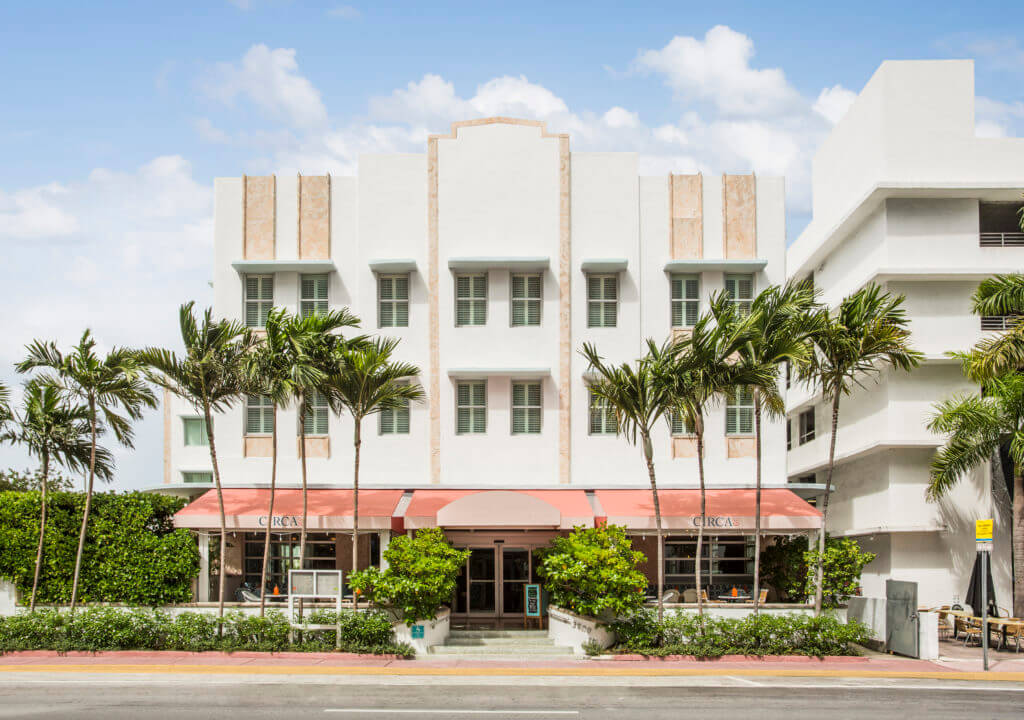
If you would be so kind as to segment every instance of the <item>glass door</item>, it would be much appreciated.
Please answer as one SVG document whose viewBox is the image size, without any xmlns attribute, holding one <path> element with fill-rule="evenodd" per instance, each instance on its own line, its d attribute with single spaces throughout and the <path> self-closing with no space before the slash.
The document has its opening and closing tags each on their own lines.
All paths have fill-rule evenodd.
<svg viewBox="0 0 1024 720">
<path fill-rule="evenodd" d="M 522 616 L 525 610 L 525 585 L 530 581 L 531 573 L 531 550 L 523 548 L 503 547 L 501 551 L 501 616 L 506 617 Z"/>
<path fill-rule="evenodd" d="M 497 580 L 496 547 L 484 547 L 482 548 L 469 548 L 470 556 L 463 571 L 457 580 L 455 606 L 455 613 L 482 616 L 494 616 L 497 611 L 496 595 L 495 588 Z"/>
</svg>

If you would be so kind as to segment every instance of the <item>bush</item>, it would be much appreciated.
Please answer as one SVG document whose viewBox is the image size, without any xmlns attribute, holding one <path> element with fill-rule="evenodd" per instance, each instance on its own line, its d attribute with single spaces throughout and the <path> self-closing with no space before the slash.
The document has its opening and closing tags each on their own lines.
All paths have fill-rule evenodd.
<svg viewBox="0 0 1024 720">
<path fill-rule="evenodd" d="M 73 614 L 50 609 L 0 618 L 0 652 L 23 650 L 92 651 L 114 650 L 253 651 L 335 651 L 335 632 L 302 632 L 302 639 L 294 644 L 289 642 L 290 626 L 286 616 L 278 610 L 268 610 L 265 617 L 248 616 L 239 611 L 226 613 L 223 622 L 223 633 L 218 637 L 218 619 L 215 615 L 195 612 L 184 612 L 175 617 L 157 610 L 92 607 L 83 609 Z M 411 656 L 415 652 L 410 646 L 394 641 L 390 620 L 381 612 L 358 613 L 344 610 L 340 618 L 342 629 L 341 651 Z M 334 624 L 339 618 L 335 612 L 315 611 L 308 618 L 308 624 Z"/>
<path fill-rule="evenodd" d="M 187 530 L 173 528 L 173 515 L 185 504 L 182 499 L 134 492 L 125 494 L 99 493 L 94 496 L 82 562 L 79 595 L 82 602 L 122 602 L 136 605 L 151 606 L 192 601 L 192 579 L 199 571 L 199 555 L 195 540 Z M 75 557 L 85 497 L 83 493 L 56 492 L 47 494 L 48 513 L 43 562 L 37 596 L 37 603 L 64 603 L 70 600 Z M 0 577 L 14 581 L 27 605 L 31 591 L 38 538 L 40 492 L 0 492 Z"/>
<path fill-rule="evenodd" d="M 762 568 L 767 581 L 788 599 L 801 602 L 813 596 L 815 588 L 814 577 L 818 554 L 817 550 L 808 550 L 805 538 L 796 537 L 788 539 L 781 539 L 762 553 Z M 838 607 L 845 598 L 856 593 L 863 568 L 875 558 L 876 554 L 862 550 L 854 538 L 839 538 L 827 537 L 823 567 L 823 607 L 829 608 Z"/>
<path fill-rule="evenodd" d="M 383 572 L 376 568 L 350 573 L 349 586 L 378 606 L 393 607 L 405 623 L 410 626 L 420 620 L 436 618 L 438 607 L 450 601 L 454 592 L 457 578 L 469 555 L 469 551 L 457 550 L 451 546 L 439 528 L 419 530 L 414 537 L 400 535 L 392 538 L 383 555 L 389 567 Z"/>
<path fill-rule="evenodd" d="M 538 571 L 552 604 L 585 616 L 598 616 L 605 613 L 627 615 L 636 612 L 643 604 L 647 579 L 637 566 L 646 560 L 644 554 L 633 549 L 624 527 L 604 525 L 597 528 L 576 527 L 568 537 L 555 537 L 548 547 L 541 551 L 541 562 Z"/>
<path fill-rule="evenodd" d="M 689 655 L 705 658 L 720 657 L 724 655 L 797 655 L 821 657 L 859 654 L 852 644 L 862 644 L 871 639 L 871 631 L 856 620 L 845 623 L 830 615 L 811 617 L 796 613 L 784 615 L 749 615 L 741 619 L 704 616 L 688 613 L 669 613 L 660 624 L 652 611 L 645 609 L 628 619 L 610 623 L 618 638 L 618 649 L 648 655 Z"/>
</svg>

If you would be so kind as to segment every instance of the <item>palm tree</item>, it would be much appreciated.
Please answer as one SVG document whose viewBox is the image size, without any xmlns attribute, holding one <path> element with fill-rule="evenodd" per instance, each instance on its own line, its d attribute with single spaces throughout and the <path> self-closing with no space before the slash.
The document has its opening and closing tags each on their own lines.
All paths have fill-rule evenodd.
<svg viewBox="0 0 1024 720">
<path fill-rule="evenodd" d="M 656 523 L 657 541 L 657 593 L 659 622 L 663 617 L 664 572 L 663 549 L 663 525 L 656 479 L 651 432 L 657 422 L 674 408 L 673 384 L 670 378 L 673 361 L 671 345 L 658 346 L 649 339 L 647 354 L 636 363 L 608 364 L 592 344 L 584 344 L 581 354 L 587 359 L 591 371 L 597 376 L 590 384 L 590 391 L 596 399 L 614 412 L 617 432 L 623 434 L 632 445 L 639 443 L 642 449 L 651 488 Z"/>
<path fill-rule="evenodd" d="M 91 448 L 85 505 L 77 550 L 70 607 L 71 613 L 75 610 L 82 558 L 90 513 L 96 467 L 97 436 L 106 429 L 111 430 L 119 443 L 129 449 L 135 447 L 132 422 L 141 419 L 144 408 L 156 408 L 156 396 L 144 380 L 144 370 L 134 350 L 114 347 L 104 358 L 96 354 L 96 343 L 90 331 L 86 329 L 80 341 L 67 356 L 63 355 L 53 342 L 36 341 L 28 346 L 28 356 L 16 367 L 22 373 L 35 369 L 46 369 L 38 377 L 40 382 L 55 387 L 69 398 L 79 401 L 87 407 L 91 429 Z"/>
<path fill-rule="evenodd" d="M 970 362 L 964 363 L 964 371 L 970 379 L 980 383 L 1007 372 L 1018 371 L 1024 368 L 1024 323 L 1012 322 L 1005 332 L 981 339 L 970 352 Z M 1024 314 L 1024 274 L 1005 274 L 990 277 L 981 282 L 972 297 L 972 312 L 982 316 L 1016 316 Z"/>
<path fill-rule="evenodd" d="M 927 491 L 928 499 L 935 501 L 947 494 L 955 484 L 972 470 L 984 464 L 1006 444 L 1009 448 L 1009 454 L 1013 467 L 1013 595 L 1014 617 L 1024 613 L 1024 374 L 1009 373 L 985 382 L 980 394 L 961 394 L 937 404 L 928 428 L 934 432 L 948 434 L 947 442 L 936 454 L 931 465 L 931 480 Z"/>
<path fill-rule="evenodd" d="M 673 348 L 674 364 L 671 372 L 675 412 L 692 428 L 696 437 L 701 520 L 698 530 L 695 564 L 695 575 L 699 614 L 703 613 L 702 573 L 701 569 L 704 525 L 707 517 L 704 461 L 705 411 L 716 401 L 741 387 L 769 387 L 776 376 L 777 369 L 770 365 L 743 359 L 742 351 L 749 340 L 751 331 L 746 322 L 728 322 L 718 325 L 713 311 L 700 316 L 688 335 L 678 340 Z M 712 308 L 723 308 L 731 302 L 723 291 L 712 298 Z"/>
<path fill-rule="evenodd" d="M 113 459 L 108 450 L 96 446 L 94 461 L 91 437 L 91 419 L 87 406 L 72 404 L 63 399 L 58 388 L 37 382 L 28 382 L 23 398 L 23 408 L 16 419 L 17 429 L 1 435 L 0 440 L 23 444 L 30 454 L 37 457 L 41 464 L 40 482 L 41 496 L 40 529 L 30 602 L 30 612 L 34 611 L 42 562 L 47 513 L 47 493 L 51 462 L 75 472 L 87 470 L 92 462 L 96 473 L 103 481 L 113 478 Z"/>
<path fill-rule="evenodd" d="M 185 351 L 181 357 L 169 350 L 161 348 L 148 348 L 139 353 L 139 357 L 150 369 L 150 376 L 154 382 L 191 404 L 203 416 L 208 436 L 210 454 L 220 513 L 219 617 L 223 619 L 225 594 L 226 522 L 222 486 L 217 457 L 212 413 L 224 411 L 232 406 L 251 390 L 246 368 L 257 341 L 252 331 L 235 321 L 213 319 L 211 310 L 207 309 L 199 322 L 193 312 L 193 301 L 179 307 L 179 324 Z"/>
<path fill-rule="evenodd" d="M 301 317 L 287 316 L 282 318 L 281 329 L 283 344 L 284 362 L 291 370 L 290 390 L 297 406 L 299 418 L 299 449 L 301 469 L 303 506 L 300 533 L 300 546 L 299 567 L 304 568 L 307 530 L 308 500 L 306 449 L 307 424 L 311 421 L 308 415 L 308 402 L 312 395 L 326 391 L 324 384 L 330 371 L 334 354 L 346 341 L 336 331 L 346 327 L 358 327 L 360 320 L 346 308 L 340 310 L 309 314 Z M 363 335 L 346 342 L 356 345 L 366 342 Z"/>
<path fill-rule="evenodd" d="M 809 283 L 790 284 L 781 287 L 772 286 L 763 291 L 753 300 L 749 314 L 742 313 L 735 302 L 721 301 L 712 306 L 712 312 L 719 326 L 732 328 L 732 332 L 744 338 L 740 351 L 743 361 L 753 366 L 762 365 L 772 373 L 768 385 L 751 384 L 754 406 L 755 469 L 755 531 L 753 591 L 754 613 L 758 612 L 760 588 L 761 514 L 762 486 L 762 438 L 761 423 L 763 409 L 772 418 L 785 417 L 784 401 L 778 390 L 778 366 L 784 363 L 800 366 L 807 362 L 812 352 L 811 338 L 820 327 L 820 315 L 812 311 L 815 305 L 815 292 Z"/>
<path fill-rule="evenodd" d="M 352 540 L 352 572 L 358 571 L 359 480 L 362 422 L 368 416 L 386 411 L 394 411 L 406 408 L 412 402 L 419 402 L 425 395 L 419 384 L 412 382 L 421 372 L 416 365 L 391 359 L 399 340 L 391 338 L 377 338 L 372 341 L 350 345 L 341 345 L 336 354 L 336 363 L 325 384 L 328 401 L 338 410 L 346 410 L 351 414 L 354 425 L 353 521 Z"/>
<path fill-rule="evenodd" d="M 12 419 L 12 415 L 9 402 L 10 398 L 9 388 L 2 382 L 0 382 L 0 433 L 4 432 L 7 425 Z"/>
<path fill-rule="evenodd" d="M 822 509 L 822 529 L 818 539 L 818 555 L 815 570 L 815 613 L 820 614 L 822 602 L 822 583 L 826 528 L 834 468 L 836 440 L 841 396 L 850 394 L 855 386 L 861 386 L 866 376 L 878 373 L 890 367 L 908 372 L 918 366 L 924 355 L 911 348 L 907 317 L 903 307 L 904 295 L 886 292 L 873 282 L 843 299 L 838 308 L 830 314 L 825 310 L 819 311 L 820 328 L 814 335 L 815 351 L 809 364 L 801 373 L 804 378 L 820 385 L 823 398 L 831 403 L 831 432 L 828 465 Z"/>
</svg>

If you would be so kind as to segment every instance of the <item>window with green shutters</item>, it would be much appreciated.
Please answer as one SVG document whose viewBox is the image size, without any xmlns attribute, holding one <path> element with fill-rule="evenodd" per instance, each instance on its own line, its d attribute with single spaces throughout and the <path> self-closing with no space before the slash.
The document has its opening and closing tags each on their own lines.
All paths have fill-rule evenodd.
<svg viewBox="0 0 1024 720">
<path fill-rule="evenodd" d="M 407 327 L 409 311 L 409 275 L 378 275 L 378 294 L 379 298 L 378 315 L 378 322 L 380 327 Z"/>
<path fill-rule="evenodd" d="M 213 480 L 212 476 L 212 472 L 206 471 L 185 471 L 181 473 L 183 483 L 188 484 L 212 484 Z"/>
<path fill-rule="evenodd" d="M 204 419 L 198 417 L 183 418 L 184 438 L 184 446 L 208 446 L 209 442 Z"/>
<path fill-rule="evenodd" d="M 727 274 L 725 277 L 725 287 L 729 299 L 736 304 L 743 315 L 749 315 L 754 291 L 754 282 L 753 275 L 749 274 Z"/>
<path fill-rule="evenodd" d="M 456 326 L 465 326 L 482 325 L 486 324 L 487 306 L 487 274 L 476 274 L 472 275 L 456 275 Z"/>
<path fill-rule="evenodd" d="M 753 395 L 750 386 L 739 386 L 732 389 L 727 396 L 726 413 L 726 435 L 749 435 L 754 433 L 754 418 Z"/>
<path fill-rule="evenodd" d="M 273 404 L 268 396 L 260 395 L 248 395 L 246 406 L 246 435 L 268 435 L 273 433 L 274 423 Z"/>
<path fill-rule="evenodd" d="M 247 327 L 261 328 L 265 327 L 267 318 L 273 305 L 273 291 L 274 279 L 273 275 L 245 275 L 245 299 L 244 306 L 245 323 Z"/>
<path fill-rule="evenodd" d="M 699 313 L 699 279 L 697 275 L 677 275 L 671 275 L 671 317 L 672 327 L 681 328 L 689 328 L 695 326 Z"/>
<path fill-rule="evenodd" d="M 406 400 L 404 406 L 399 408 L 382 410 L 379 414 L 379 430 L 380 434 L 408 434 L 410 431 L 410 414 L 409 401 Z"/>
<path fill-rule="evenodd" d="M 541 432 L 542 405 L 541 382 L 513 382 L 512 387 L 512 434 L 535 434 Z"/>
<path fill-rule="evenodd" d="M 307 395 L 306 404 L 306 411 L 304 419 L 304 431 L 307 436 L 322 435 L 328 435 L 329 410 L 326 396 L 318 391 L 316 391 Z"/>
<path fill-rule="evenodd" d="M 511 326 L 540 326 L 541 316 L 542 276 L 538 274 L 512 274 L 511 279 Z"/>
<path fill-rule="evenodd" d="M 463 382 L 457 384 L 457 434 L 465 434 L 486 433 L 486 428 L 487 394 L 485 381 L 477 382 Z"/>
<path fill-rule="evenodd" d="M 686 436 L 695 435 L 695 429 L 692 422 L 675 413 L 671 413 L 669 417 L 671 425 L 671 431 L 672 435 L 682 435 Z"/>
<path fill-rule="evenodd" d="M 300 301 L 300 312 L 302 317 L 314 315 L 325 315 L 328 311 L 328 274 L 303 274 L 300 283 L 301 294 Z"/>
<path fill-rule="evenodd" d="M 614 274 L 589 274 L 587 278 L 588 310 L 588 327 L 616 327 L 617 323 L 618 293 L 618 276 Z"/>
<path fill-rule="evenodd" d="M 589 428 L 590 434 L 615 434 L 617 431 L 617 423 L 614 411 L 607 401 L 601 398 L 594 393 L 590 391 L 589 400 L 589 405 L 590 417 Z"/>
</svg>

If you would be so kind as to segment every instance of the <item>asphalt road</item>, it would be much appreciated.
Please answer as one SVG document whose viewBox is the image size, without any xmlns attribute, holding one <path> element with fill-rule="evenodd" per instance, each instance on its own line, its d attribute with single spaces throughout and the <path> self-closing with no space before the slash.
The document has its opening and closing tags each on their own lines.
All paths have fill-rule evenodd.
<svg viewBox="0 0 1024 720">
<path fill-rule="evenodd" d="M 371 720 L 398 720 L 444 718 L 530 720 L 626 720 L 634 718 L 665 720 L 678 717 L 803 719 L 870 718 L 978 719 L 1024 717 L 1024 687 L 1011 683 L 990 683 L 805 680 L 728 677 L 717 678 L 625 679 L 593 678 L 586 682 L 565 678 L 513 678 L 497 683 L 493 677 L 469 684 L 459 678 L 419 677 L 390 682 L 367 678 L 232 678 L 117 676 L 67 678 L 32 674 L 0 678 L 0 718 L 138 720 L 203 719 L 288 720 L 295 718 L 365 718 Z"/>
</svg>

